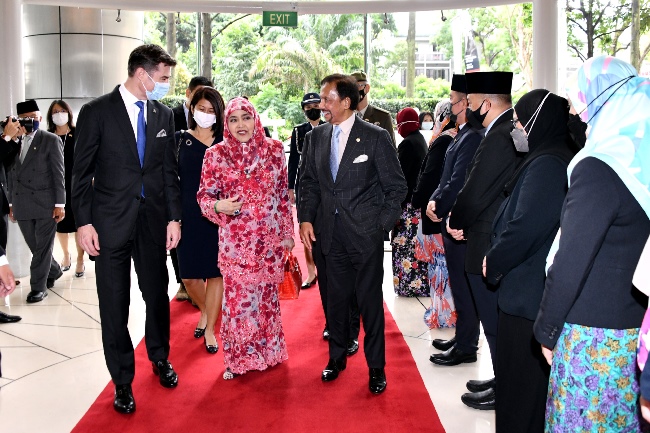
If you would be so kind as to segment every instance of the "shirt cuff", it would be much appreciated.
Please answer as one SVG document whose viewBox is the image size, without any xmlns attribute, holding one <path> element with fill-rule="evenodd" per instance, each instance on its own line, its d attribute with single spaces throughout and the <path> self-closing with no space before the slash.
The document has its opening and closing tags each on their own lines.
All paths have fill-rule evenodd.
<svg viewBox="0 0 650 433">
<path fill-rule="evenodd" d="M 55 204 L 55 207 L 58 208 L 64 208 L 65 206 L 65 204 Z"/>
<path fill-rule="evenodd" d="M 1 257 L 0 255 L 0 266 L 8 265 L 9 263 L 6 255 L 2 255 Z"/>
</svg>

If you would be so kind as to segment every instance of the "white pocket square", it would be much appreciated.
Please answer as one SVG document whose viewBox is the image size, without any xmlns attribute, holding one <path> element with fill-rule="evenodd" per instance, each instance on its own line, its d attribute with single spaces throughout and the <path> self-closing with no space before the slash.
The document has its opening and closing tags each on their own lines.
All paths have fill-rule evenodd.
<svg viewBox="0 0 650 433">
<path fill-rule="evenodd" d="M 167 135 L 165 130 L 163 129 L 161 129 L 156 136 L 157 138 L 160 137 L 166 137 Z"/>
<path fill-rule="evenodd" d="M 368 156 L 365 154 L 361 154 L 363 155 L 360 155 L 356 158 L 354 159 L 353 163 L 360 163 L 364 162 L 368 160 Z"/>
</svg>

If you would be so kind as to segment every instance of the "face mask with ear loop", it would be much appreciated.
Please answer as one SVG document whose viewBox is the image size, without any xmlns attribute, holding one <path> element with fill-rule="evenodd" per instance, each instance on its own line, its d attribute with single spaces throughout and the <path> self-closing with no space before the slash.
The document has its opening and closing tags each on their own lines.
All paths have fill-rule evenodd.
<svg viewBox="0 0 650 433">
<path fill-rule="evenodd" d="M 517 152 L 521 152 L 526 153 L 529 151 L 528 136 L 525 131 L 529 124 L 531 125 L 528 130 L 528 134 L 530 134 L 541 109 L 544 103 L 548 97 L 551 93 L 549 91 L 543 99 L 538 107 L 529 120 L 523 128 L 524 129 L 514 128 L 510 133 L 515 147 Z"/>
</svg>

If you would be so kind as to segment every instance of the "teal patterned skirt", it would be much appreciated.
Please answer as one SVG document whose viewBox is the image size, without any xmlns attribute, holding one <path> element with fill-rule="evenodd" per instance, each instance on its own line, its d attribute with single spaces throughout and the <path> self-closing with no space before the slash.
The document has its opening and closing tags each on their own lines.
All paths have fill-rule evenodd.
<svg viewBox="0 0 650 433">
<path fill-rule="evenodd" d="M 639 387 L 636 364 L 636 350 L 639 328 L 620 330 L 589 327 L 566 323 L 553 353 L 546 410 L 546 423 L 545 432 L 550 433 L 589 432 L 602 433 L 647 431 L 641 427 L 638 401 L 639 397 Z"/>
</svg>

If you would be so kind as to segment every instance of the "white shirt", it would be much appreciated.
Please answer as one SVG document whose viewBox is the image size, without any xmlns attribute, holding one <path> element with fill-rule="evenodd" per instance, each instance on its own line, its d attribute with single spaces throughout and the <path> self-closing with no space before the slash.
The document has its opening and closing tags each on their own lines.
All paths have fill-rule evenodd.
<svg viewBox="0 0 650 433">
<path fill-rule="evenodd" d="M 493 120 L 488 126 L 486 129 L 485 134 L 486 137 L 491 128 L 496 121 L 507 112 L 511 110 L 513 110 L 513 108 L 511 107 L 503 112 L 494 119 Z"/>
<path fill-rule="evenodd" d="M 184 102 L 183 107 L 186 123 L 188 126 L 189 124 L 189 110 L 186 104 Z"/>
<path fill-rule="evenodd" d="M 1 257 L 0 255 L 0 266 L 8 265 L 9 263 L 7 258 L 6 255 L 2 255 Z"/>
<path fill-rule="evenodd" d="M 131 122 L 135 137 L 137 141 L 137 130 L 138 116 L 140 109 L 135 103 L 140 100 L 127 90 L 123 83 L 119 88 L 119 91 L 121 95 L 127 111 L 127 113 Z M 144 104 L 143 111 L 144 109 L 145 124 L 147 119 L 147 100 L 143 100 Z"/>
<path fill-rule="evenodd" d="M 339 134 L 338 141 L 339 139 L 338 148 L 339 149 L 338 156 L 338 160 L 339 166 L 346 147 L 349 136 L 353 125 L 357 117 L 356 115 L 353 115 L 338 125 L 341 129 L 341 133 Z"/>
<path fill-rule="evenodd" d="M 363 119 L 364 115 L 365 117 L 365 112 L 366 112 L 369 105 L 369 104 L 361 110 L 357 110 L 356 113 L 359 113 L 358 116 Z"/>
</svg>

